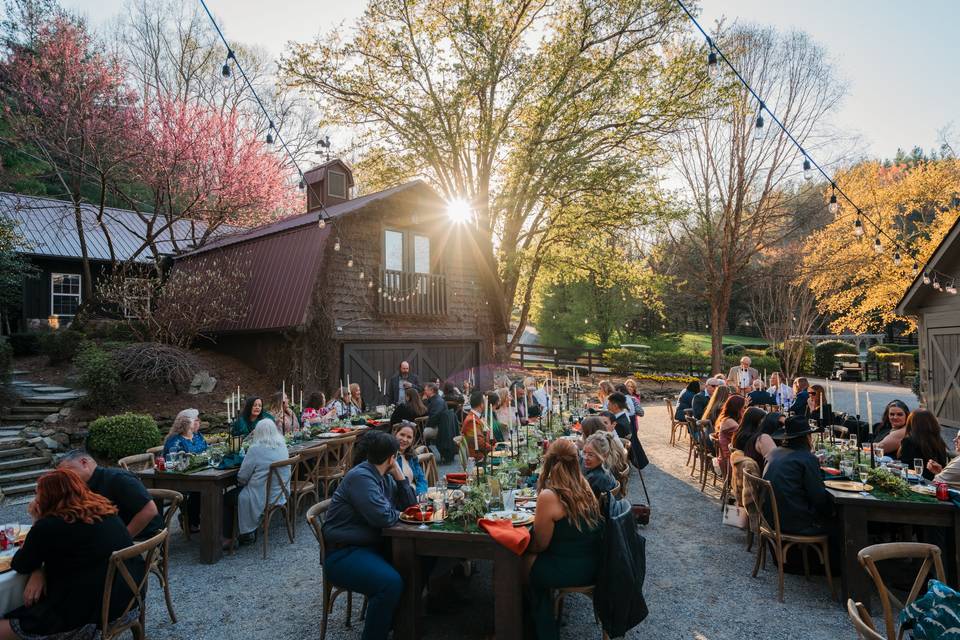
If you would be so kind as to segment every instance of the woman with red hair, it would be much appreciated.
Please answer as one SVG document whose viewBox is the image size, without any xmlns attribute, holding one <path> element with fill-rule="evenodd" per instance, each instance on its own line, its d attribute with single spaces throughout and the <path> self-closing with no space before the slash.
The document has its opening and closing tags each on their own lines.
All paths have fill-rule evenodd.
<svg viewBox="0 0 960 640">
<path fill-rule="evenodd" d="M 105 498 L 91 491 L 75 472 L 61 468 L 38 478 L 36 498 L 28 507 L 35 523 L 28 533 L 22 547 L 12 559 L 12 568 L 19 573 L 32 575 L 24 592 L 24 606 L 7 613 L 0 622 L 0 640 L 45 636 L 78 629 L 92 632 L 100 621 L 105 580 L 110 556 L 113 552 L 131 546 L 133 542 L 114 505 Z M 123 613 L 132 595 L 122 580 L 116 580 L 111 597 L 110 618 L 114 619 Z M 136 581 L 142 579 L 145 569 L 143 559 L 137 558 L 126 565 Z"/>
</svg>

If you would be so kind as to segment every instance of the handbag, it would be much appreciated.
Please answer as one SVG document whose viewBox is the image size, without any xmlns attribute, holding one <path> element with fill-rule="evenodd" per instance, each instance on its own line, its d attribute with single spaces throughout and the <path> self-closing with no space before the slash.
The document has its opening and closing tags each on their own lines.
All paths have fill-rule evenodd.
<svg viewBox="0 0 960 640">
<path fill-rule="evenodd" d="M 733 504 L 726 504 L 723 509 L 722 524 L 742 529 L 746 529 L 748 525 L 748 514 L 746 508 Z"/>
<path fill-rule="evenodd" d="M 631 510 L 638 524 L 643 525 L 649 524 L 651 509 L 648 505 L 641 503 L 631 503 Z"/>
</svg>

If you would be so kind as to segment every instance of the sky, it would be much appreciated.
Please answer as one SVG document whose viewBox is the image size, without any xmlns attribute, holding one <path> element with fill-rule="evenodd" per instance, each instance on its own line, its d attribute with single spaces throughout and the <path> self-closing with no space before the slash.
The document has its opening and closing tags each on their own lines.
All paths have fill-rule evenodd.
<svg viewBox="0 0 960 640">
<path fill-rule="evenodd" d="M 848 83 L 848 93 L 832 122 L 843 136 L 858 139 L 856 150 L 866 156 L 891 158 L 898 148 L 909 149 L 918 145 L 928 150 L 939 146 L 939 131 L 953 123 L 955 139 L 960 139 L 960 84 L 956 71 L 960 53 L 960 42 L 954 30 L 960 21 L 960 1 L 956 0 L 778 0 L 700 0 L 701 20 L 705 27 L 724 16 L 727 22 L 752 23 L 805 31 L 824 47 L 839 76 Z M 274 55 L 281 53 L 288 41 L 306 41 L 343 24 L 349 25 L 362 13 L 363 1 L 352 0 L 206 0 L 228 39 L 261 46 Z M 66 7 L 86 15 L 94 27 L 101 27 L 121 11 L 126 0 L 61 0 Z"/>
</svg>

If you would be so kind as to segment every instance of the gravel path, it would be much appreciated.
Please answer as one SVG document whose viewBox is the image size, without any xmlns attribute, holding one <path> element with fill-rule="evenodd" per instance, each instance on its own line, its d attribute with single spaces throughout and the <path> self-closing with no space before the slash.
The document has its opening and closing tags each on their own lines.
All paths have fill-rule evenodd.
<svg viewBox="0 0 960 640">
<path fill-rule="evenodd" d="M 776 601 L 776 573 L 769 568 L 756 579 L 750 578 L 754 556 L 746 552 L 743 531 L 721 526 L 717 493 L 702 495 L 684 466 L 687 450 L 669 446 L 666 413 L 662 404 L 648 405 L 640 436 L 653 464 L 643 473 L 652 499 L 653 517 L 644 534 L 647 540 L 647 577 L 644 590 L 651 615 L 628 636 L 634 639 L 734 640 L 795 638 L 831 640 L 853 636 L 843 609 L 830 599 L 824 579 L 787 575 L 784 605 Z M 317 545 L 304 520 L 299 521 L 295 543 L 289 544 L 282 526 L 275 518 L 266 561 L 261 557 L 261 544 L 249 546 L 211 566 L 199 564 L 196 542 L 187 543 L 179 531 L 174 534 L 171 558 L 171 583 L 179 623 L 170 624 L 160 589 L 151 581 L 147 635 L 153 640 L 294 639 L 319 637 L 320 585 Z M 429 638 L 485 638 L 491 635 L 493 606 L 490 567 L 477 562 L 478 572 L 454 585 L 470 602 L 449 612 L 432 612 L 426 633 Z M 561 632 L 564 639 L 600 637 L 588 599 L 572 595 L 564 608 L 568 619 Z M 332 615 L 327 637 L 333 640 L 359 640 L 362 625 L 344 628 L 345 598 L 340 598 Z M 26 520 L 24 506 L 0 508 L 1 520 Z M 630 484 L 633 501 L 643 501 L 640 483 L 634 479 Z M 354 601 L 354 620 L 359 615 L 359 599 Z"/>
</svg>

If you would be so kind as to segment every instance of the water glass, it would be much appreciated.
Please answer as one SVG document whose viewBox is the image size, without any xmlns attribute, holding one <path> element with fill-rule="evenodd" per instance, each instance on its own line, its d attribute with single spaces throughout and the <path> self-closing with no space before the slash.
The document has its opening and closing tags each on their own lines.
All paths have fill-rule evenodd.
<svg viewBox="0 0 960 640">
<path fill-rule="evenodd" d="M 3 526 L 7 538 L 11 545 L 16 543 L 17 537 L 20 531 L 20 527 L 19 523 L 10 523 Z"/>
<path fill-rule="evenodd" d="M 848 436 L 848 445 L 851 450 L 856 450 L 858 445 L 857 440 L 857 435 L 851 432 Z"/>
<path fill-rule="evenodd" d="M 421 523 L 418 528 L 421 529 L 428 529 L 428 526 L 424 520 L 431 504 L 431 500 L 426 493 L 418 495 L 418 506 L 421 516 Z"/>
<path fill-rule="evenodd" d="M 915 458 L 913 462 L 914 469 L 918 477 L 918 481 L 923 485 L 923 480 L 924 461 L 920 458 Z"/>
<path fill-rule="evenodd" d="M 840 465 L 840 469 L 843 475 L 847 478 L 853 480 L 854 467 L 853 463 L 848 461 L 843 461 Z"/>
<path fill-rule="evenodd" d="M 436 484 L 438 490 L 441 494 L 445 495 L 447 488 L 447 481 L 445 477 L 439 477 Z"/>
<path fill-rule="evenodd" d="M 506 490 L 501 493 L 501 497 L 503 509 L 507 511 L 515 511 L 515 490 Z"/>
<path fill-rule="evenodd" d="M 210 455 L 210 465 L 215 468 L 219 467 L 223 461 L 223 455 L 219 449 L 212 449 Z"/>
</svg>

